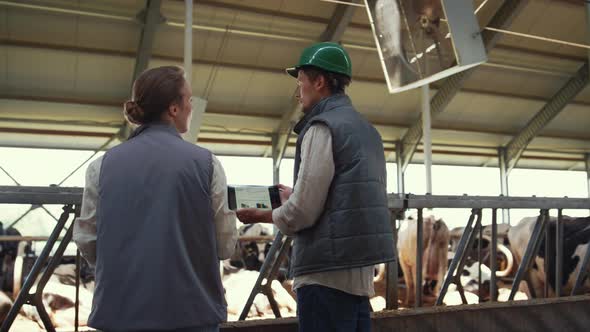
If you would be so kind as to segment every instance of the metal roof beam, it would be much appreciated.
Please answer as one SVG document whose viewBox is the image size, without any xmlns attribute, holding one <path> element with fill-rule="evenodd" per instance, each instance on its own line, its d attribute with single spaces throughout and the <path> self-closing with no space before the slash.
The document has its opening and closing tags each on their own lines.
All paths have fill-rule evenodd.
<svg viewBox="0 0 590 332">
<path fill-rule="evenodd" d="M 523 152 L 532 140 L 539 134 L 541 130 L 555 118 L 576 95 L 580 92 L 588 85 L 589 77 L 589 66 L 587 61 L 578 71 L 575 76 L 570 79 L 525 126 L 506 146 L 506 166 L 507 172 L 510 172 L 516 165 Z"/>
<path fill-rule="evenodd" d="M 302 107 L 296 98 L 292 98 L 292 106 L 282 117 L 277 132 L 277 141 L 275 145 L 277 151 L 273 151 L 273 155 L 275 160 L 274 168 L 278 170 L 286 149 L 290 134 L 294 126 L 299 115 L 302 111 Z M 345 30 L 351 21 L 356 7 L 352 6 L 339 4 L 337 5 L 333 15 L 325 30 L 320 37 L 320 41 L 340 41 Z M 297 90 L 294 90 L 293 96 L 297 95 Z M 351 0 L 350 2 L 356 2 L 355 0 Z"/>
<path fill-rule="evenodd" d="M 165 20 L 160 12 L 161 4 L 161 0 L 146 0 L 146 7 L 138 14 L 138 18 L 142 25 L 138 47 L 133 75 L 131 82 L 131 86 L 137 78 L 143 71 L 147 69 L 152 53 L 155 34 L 158 24 L 162 23 Z M 125 121 L 117 135 L 120 140 L 126 140 L 129 136 L 131 132 L 131 126 Z"/>
<path fill-rule="evenodd" d="M 100 107 L 105 112 L 117 112 L 122 102 L 115 100 L 98 100 L 67 98 L 44 97 L 16 95 L 6 95 L 0 94 L 0 110 L 11 109 L 9 113 L 0 115 L 0 122 L 9 123 L 13 122 L 17 124 L 21 122 L 62 125 L 74 125 L 86 127 L 103 127 L 107 125 L 113 128 L 118 128 L 116 120 L 108 117 L 102 122 L 98 120 L 87 120 L 79 119 L 75 116 L 76 120 L 59 120 L 43 115 L 35 113 L 36 117 L 28 118 L 16 115 L 22 109 L 45 109 L 50 106 L 60 108 L 63 114 L 75 113 L 79 115 L 81 111 L 85 111 L 90 107 Z M 213 117 L 218 121 L 225 121 L 230 123 L 237 122 L 244 124 L 245 119 L 249 119 L 247 124 L 251 126 L 263 122 L 262 128 L 276 127 L 282 117 L 273 114 L 261 113 L 239 113 L 232 109 L 214 108 L 207 111 L 204 115 L 206 122 L 211 123 Z M 455 134 L 468 135 L 492 135 L 500 139 L 508 139 L 518 134 L 513 131 L 507 130 L 487 129 L 482 127 L 447 125 L 434 125 L 433 129 L 437 135 Z M 590 141 L 590 135 L 579 133 L 575 135 L 562 133 L 558 135 L 543 133 L 542 138 L 569 141 L 579 144 Z M 398 131 L 406 127 L 407 123 L 399 122 L 376 122 L 371 122 L 380 130 L 389 131 L 393 130 Z M 497 148 L 495 144 L 487 146 Z M 464 146 L 472 146 L 467 144 Z"/>
<path fill-rule="evenodd" d="M 435 96 L 431 100 L 431 115 L 433 119 L 445 109 L 462 87 L 466 81 L 477 67 L 475 67 L 455 74 L 446 79 Z M 489 23 L 489 27 L 500 28 L 509 26 L 527 4 L 529 0 L 516 0 L 512 1 L 505 1 Z M 422 118 L 420 117 L 408 130 L 401 141 L 402 152 L 401 155 L 402 160 L 401 165 L 405 171 L 422 137 Z M 488 52 L 495 46 L 501 34 L 493 31 L 485 30 L 482 33 L 482 37 L 485 47 Z"/>
<path fill-rule="evenodd" d="M 338 5 L 335 10 L 334 13 L 325 30 L 320 37 L 320 41 L 340 41 L 344 32 L 351 21 L 354 14 L 354 6 L 342 5 Z M 355 2 L 354 0 L 349 2 Z"/>
<path fill-rule="evenodd" d="M 161 4 L 161 0 L 147 0 L 146 7 L 139 15 L 140 19 L 143 24 L 142 31 L 141 31 L 133 77 L 133 81 L 147 68 L 151 57 L 155 35 L 158 24 L 163 22 L 163 18 L 160 12 Z"/>
<path fill-rule="evenodd" d="M 506 169 L 508 173 L 515 167 L 526 148 L 545 126 L 551 122 L 576 96 L 580 92 L 588 85 L 590 72 L 589 70 L 590 58 L 590 52 L 588 53 L 588 59 L 585 63 L 576 73 L 548 102 L 506 146 Z M 587 30 L 590 31 L 590 2 L 586 2 L 587 24 Z"/>
<path fill-rule="evenodd" d="M 129 57 L 136 57 L 136 52 L 132 51 L 93 48 L 76 46 L 62 44 L 33 42 L 28 41 L 0 38 L 0 44 L 6 46 L 35 49 L 82 53 L 90 55 L 99 55 L 128 58 Z M 201 59 L 193 59 L 193 64 L 198 65 L 218 66 L 228 68 L 233 68 L 243 70 L 253 70 L 268 73 L 285 75 L 284 68 L 271 67 L 248 64 L 235 63 Z M 529 67 L 525 67 L 496 63 L 488 61 L 486 66 L 495 67 L 500 67 L 522 71 L 566 77 L 568 78 L 575 74 L 575 71 L 563 72 L 539 70 Z M 545 101 L 546 99 L 540 97 L 524 96 L 513 94 L 471 89 L 462 89 L 462 91 L 491 95 L 511 97 Z M 384 78 L 371 77 L 355 75 L 354 82 L 386 84 Z M 182 62 L 183 58 L 173 55 L 152 53 L 152 59 L 156 59 L 166 61 Z M 578 61 L 581 65 L 586 59 L 582 57 Z M 438 84 L 432 84 L 432 87 L 436 88 Z M 583 105 L 584 103 L 577 102 L 576 104 Z M 523 54 L 531 55 L 528 52 Z M 496 49 L 500 49 L 499 45 Z M 550 57 L 549 55 L 543 55 Z"/>
<path fill-rule="evenodd" d="M 590 1 L 586 1 L 586 14 L 587 32 L 587 36 L 590 36 Z M 588 53 L 588 61 L 590 64 L 590 50 Z M 588 37 L 588 41 L 590 42 L 590 37 Z"/>
</svg>

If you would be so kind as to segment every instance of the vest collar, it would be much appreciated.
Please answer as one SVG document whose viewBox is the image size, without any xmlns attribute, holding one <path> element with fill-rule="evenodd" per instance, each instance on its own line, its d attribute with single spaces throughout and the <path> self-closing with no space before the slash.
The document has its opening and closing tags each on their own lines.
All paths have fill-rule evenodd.
<svg viewBox="0 0 590 332">
<path fill-rule="evenodd" d="M 324 112 L 329 111 L 333 109 L 338 107 L 351 105 L 351 100 L 346 94 L 342 93 L 338 93 L 324 98 L 317 103 L 313 106 L 310 112 L 304 115 L 294 127 L 293 131 L 298 134 L 302 131 L 312 118 Z"/>
<path fill-rule="evenodd" d="M 170 124 L 162 122 L 155 122 L 142 125 L 133 131 L 129 138 L 131 139 L 140 135 L 145 132 L 152 131 L 166 132 L 178 137 L 182 139 L 182 137 L 174 126 Z"/>
</svg>

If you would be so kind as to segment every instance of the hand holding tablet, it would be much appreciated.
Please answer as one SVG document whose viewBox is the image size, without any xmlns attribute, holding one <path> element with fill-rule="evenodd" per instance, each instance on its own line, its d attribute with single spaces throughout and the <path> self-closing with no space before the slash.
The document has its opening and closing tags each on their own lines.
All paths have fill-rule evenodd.
<svg viewBox="0 0 590 332">
<path fill-rule="evenodd" d="M 280 207 L 282 203 L 287 201 L 292 192 L 292 188 L 282 185 L 268 187 L 262 186 L 228 186 L 228 200 L 230 209 L 236 211 L 237 216 L 240 221 L 245 224 L 258 223 L 272 223 L 272 210 Z"/>
<path fill-rule="evenodd" d="M 279 186 L 228 186 L 228 201 L 230 210 L 246 209 L 250 208 L 262 210 L 271 210 L 281 206 L 281 195 Z"/>
</svg>

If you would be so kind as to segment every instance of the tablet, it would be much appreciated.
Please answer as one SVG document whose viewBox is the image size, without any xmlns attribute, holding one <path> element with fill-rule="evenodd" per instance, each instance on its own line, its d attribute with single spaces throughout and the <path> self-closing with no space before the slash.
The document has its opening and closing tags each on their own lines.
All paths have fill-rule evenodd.
<svg viewBox="0 0 590 332">
<path fill-rule="evenodd" d="M 277 208 L 282 205 L 281 204 L 278 186 L 228 186 L 228 205 L 231 210 L 235 210 L 245 208 L 254 208 L 264 210 L 271 210 Z"/>
</svg>

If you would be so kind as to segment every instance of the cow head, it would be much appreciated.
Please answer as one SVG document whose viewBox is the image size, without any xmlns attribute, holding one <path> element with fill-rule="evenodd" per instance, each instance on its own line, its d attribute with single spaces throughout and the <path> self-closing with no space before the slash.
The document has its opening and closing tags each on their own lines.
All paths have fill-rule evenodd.
<svg viewBox="0 0 590 332">
<path fill-rule="evenodd" d="M 465 291 L 470 292 L 474 294 L 481 294 L 481 299 L 484 301 L 489 301 L 491 297 L 491 271 L 486 265 L 482 264 L 481 267 L 481 288 L 479 288 L 478 281 L 479 277 L 478 270 L 479 263 L 477 261 L 469 260 L 468 261 L 463 268 L 460 279 L 462 284 Z"/>
<path fill-rule="evenodd" d="M 436 219 L 432 216 L 424 217 L 424 240 L 423 267 L 424 282 L 423 289 L 424 294 L 434 296 L 439 292 L 447 267 L 447 256 L 449 239 L 450 237 L 448 228 L 442 219 Z"/>
<path fill-rule="evenodd" d="M 439 24 L 440 20 L 443 16 L 443 11 L 442 6 L 440 1 L 436 0 L 414 0 L 412 2 L 414 14 L 421 18 L 426 19 L 431 22 L 437 25 Z"/>
<path fill-rule="evenodd" d="M 244 268 L 247 270 L 259 271 L 270 248 L 270 243 L 257 241 L 238 241 L 236 249 L 230 260 L 231 265 L 238 268 Z M 250 224 L 240 227 L 239 232 L 239 236 L 268 236 L 270 234 L 264 226 L 260 224 Z"/>
</svg>

